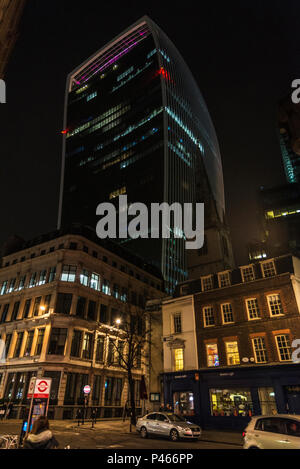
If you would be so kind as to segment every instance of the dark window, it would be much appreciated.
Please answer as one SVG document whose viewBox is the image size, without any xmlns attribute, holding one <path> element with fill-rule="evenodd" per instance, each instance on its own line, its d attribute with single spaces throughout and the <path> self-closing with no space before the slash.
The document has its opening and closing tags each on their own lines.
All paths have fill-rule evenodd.
<svg viewBox="0 0 300 469">
<path fill-rule="evenodd" d="M 64 249 L 64 244 L 60 244 L 59 247 L 59 249 Z"/>
<path fill-rule="evenodd" d="M 52 378 L 52 381 L 50 395 L 50 399 L 49 401 L 50 405 L 56 405 L 57 403 L 59 386 L 60 382 L 61 372 L 59 371 L 44 371 L 43 376 L 47 377 Z"/>
<path fill-rule="evenodd" d="M 30 356 L 33 340 L 34 334 L 34 330 L 30 330 L 28 333 L 25 347 L 24 352 L 24 356 Z"/>
<path fill-rule="evenodd" d="M 51 247 L 49 250 L 49 252 L 54 252 L 55 248 L 56 247 Z"/>
<path fill-rule="evenodd" d="M 87 246 L 83 246 L 83 251 L 86 253 L 88 253 L 88 247 Z"/>
<path fill-rule="evenodd" d="M 72 343 L 71 350 L 71 356 L 76 357 L 80 357 L 81 344 L 82 332 L 78 330 L 74 330 L 73 333 Z"/>
<path fill-rule="evenodd" d="M 112 263 L 112 264 L 113 267 L 117 268 L 117 264 L 114 260 Z"/>
<path fill-rule="evenodd" d="M 47 250 L 42 250 L 40 254 L 41 256 L 44 255 L 45 255 L 46 251 Z"/>
<path fill-rule="evenodd" d="M 30 311 L 31 302 L 31 299 L 27 299 L 25 302 L 24 306 L 23 311 L 22 317 L 26 319 L 26 317 L 27 319 Z"/>
<path fill-rule="evenodd" d="M 23 332 L 19 332 L 17 335 L 17 338 L 15 347 L 13 356 L 14 358 L 19 357 L 21 349 L 22 342 L 23 338 Z"/>
<path fill-rule="evenodd" d="M 101 387 L 102 377 L 98 375 L 96 375 L 95 377 L 94 375 L 94 380 L 92 396 L 93 403 L 94 405 L 98 405 L 101 401 Z"/>
<path fill-rule="evenodd" d="M 12 264 L 16 264 L 17 263 L 17 259 L 14 259 L 12 263 Z"/>
<path fill-rule="evenodd" d="M 19 313 L 20 302 L 18 301 L 14 303 L 13 309 L 11 317 L 11 321 L 15 321 L 17 319 L 18 311 Z"/>
<path fill-rule="evenodd" d="M 108 351 L 107 360 L 107 364 L 110 365 L 115 363 L 116 353 L 116 341 L 113 339 L 109 339 Z"/>
<path fill-rule="evenodd" d="M 131 294 L 131 302 L 133 305 L 137 305 L 137 296 L 136 292 L 132 291 Z"/>
<path fill-rule="evenodd" d="M 30 257 L 30 258 L 34 258 L 35 257 L 35 253 L 32 253 Z"/>
<path fill-rule="evenodd" d="M 33 314 L 31 315 L 36 316 L 38 316 L 39 315 L 41 299 L 43 297 L 39 297 L 35 298 L 35 300 L 33 310 Z"/>
<path fill-rule="evenodd" d="M 85 313 L 86 297 L 78 297 L 76 309 L 76 315 L 84 319 Z"/>
<path fill-rule="evenodd" d="M 91 300 L 90 299 L 88 306 L 88 318 L 95 321 L 96 319 L 96 302 Z"/>
<path fill-rule="evenodd" d="M 69 246 L 69 249 L 74 250 L 78 249 L 77 248 L 77 243 L 73 242 L 71 242 Z"/>
<path fill-rule="evenodd" d="M 106 256 L 103 256 L 103 261 L 105 262 L 109 261 L 108 260 Z"/>
<path fill-rule="evenodd" d="M 83 339 L 82 358 L 89 359 L 93 358 L 92 357 L 92 352 L 93 338 L 93 334 L 91 333 L 84 333 Z"/>
<path fill-rule="evenodd" d="M 161 414 L 157 414 L 157 416 L 156 420 L 161 421 L 168 421 L 167 417 L 165 415 Z"/>
<path fill-rule="evenodd" d="M 51 295 L 47 295 L 46 297 L 45 295 L 44 303 L 45 311 L 44 309 L 43 314 L 47 314 L 49 312 L 49 308 L 51 300 Z"/>
<path fill-rule="evenodd" d="M 5 352 L 7 358 L 8 355 L 10 346 L 12 338 L 12 334 L 8 334 L 6 335 L 5 346 Z"/>
<path fill-rule="evenodd" d="M 282 419 L 282 423 L 284 424 L 285 428 L 285 434 L 287 434 L 291 436 L 300 437 L 300 422 L 295 420 L 289 419 Z"/>
<path fill-rule="evenodd" d="M 107 305 L 101 304 L 100 307 L 100 322 L 104 324 L 107 324 L 108 322 L 108 314 Z"/>
<path fill-rule="evenodd" d="M 157 419 L 157 415 L 159 414 L 153 413 L 147 416 L 147 420 L 155 420 Z"/>
<path fill-rule="evenodd" d="M 104 349 L 105 337 L 100 335 L 97 336 L 96 352 L 96 356 L 95 358 L 97 363 L 103 363 L 104 359 Z"/>
<path fill-rule="evenodd" d="M 8 303 L 3 306 L 3 307 L 1 319 L 1 323 L 4 323 L 6 321 L 7 315 L 9 309 L 9 305 Z"/>
<path fill-rule="evenodd" d="M 65 328 L 53 328 L 51 331 L 50 341 L 49 345 L 48 354 L 57 355 L 62 355 L 64 354 L 66 338 L 67 338 L 67 329 Z"/>
<path fill-rule="evenodd" d="M 50 268 L 49 277 L 49 282 L 51 282 L 55 280 L 56 274 L 56 267 L 52 267 Z"/>
<path fill-rule="evenodd" d="M 66 314 L 66 315 L 70 314 L 71 305 L 72 303 L 72 299 L 73 295 L 71 294 L 62 293 L 58 293 L 57 298 L 56 307 L 55 312 L 61 314 Z"/>
<path fill-rule="evenodd" d="M 43 343 L 45 331 L 45 329 L 43 328 L 39 329 L 38 330 L 38 335 L 35 350 L 34 355 L 38 356 L 39 355 L 41 354 Z"/>
<path fill-rule="evenodd" d="M 22 258 L 21 256 L 20 262 L 24 262 L 25 260 L 25 256 L 23 256 Z"/>
<path fill-rule="evenodd" d="M 95 251 L 93 251 L 92 254 L 93 257 L 98 258 L 98 253 Z"/>
</svg>

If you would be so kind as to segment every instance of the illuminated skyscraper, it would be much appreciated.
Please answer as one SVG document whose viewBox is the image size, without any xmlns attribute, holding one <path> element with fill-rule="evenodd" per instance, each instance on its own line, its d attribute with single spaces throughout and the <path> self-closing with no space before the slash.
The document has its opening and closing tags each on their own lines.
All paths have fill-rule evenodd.
<svg viewBox="0 0 300 469">
<path fill-rule="evenodd" d="M 103 201 L 117 202 L 119 194 L 128 194 L 128 203 L 142 202 L 148 205 L 152 202 L 180 203 L 202 201 L 214 206 L 214 212 L 220 223 L 224 222 L 224 193 L 221 157 L 215 131 L 203 98 L 189 69 L 178 51 L 161 29 L 147 17 L 143 17 L 85 61 L 68 75 L 65 102 L 62 175 L 58 225 L 78 222 L 97 228 L 96 206 Z M 188 279 L 185 238 L 174 238 L 175 226 L 170 225 L 170 239 L 141 239 L 117 240 L 130 249 L 157 265 L 163 273 L 167 291 L 172 292 L 176 283 Z"/>
</svg>

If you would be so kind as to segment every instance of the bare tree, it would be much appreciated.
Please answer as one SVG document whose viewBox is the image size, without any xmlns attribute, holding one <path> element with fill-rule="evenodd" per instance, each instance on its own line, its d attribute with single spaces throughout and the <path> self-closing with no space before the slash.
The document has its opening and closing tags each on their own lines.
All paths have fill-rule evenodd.
<svg viewBox="0 0 300 469">
<path fill-rule="evenodd" d="M 136 425 L 136 408 L 134 382 L 134 371 L 143 367 L 147 362 L 149 355 L 149 349 L 151 342 L 151 322 L 148 313 L 144 311 L 135 313 L 130 311 L 128 306 L 128 311 L 114 320 L 113 332 L 108 330 L 109 340 L 107 365 L 114 365 L 119 367 L 126 371 L 129 389 L 131 410 L 131 424 Z"/>
</svg>

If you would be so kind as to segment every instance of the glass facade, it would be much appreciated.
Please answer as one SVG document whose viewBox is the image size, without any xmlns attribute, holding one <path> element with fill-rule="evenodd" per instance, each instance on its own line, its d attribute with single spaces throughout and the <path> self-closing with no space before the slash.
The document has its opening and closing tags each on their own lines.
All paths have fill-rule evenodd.
<svg viewBox="0 0 300 469">
<path fill-rule="evenodd" d="M 209 197 L 214 198 L 221 220 L 224 212 L 224 192 L 221 159 L 214 129 L 205 104 L 194 78 L 178 51 L 164 33 L 148 17 L 144 17 L 77 68 L 68 77 L 65 105 L 64 136 L 61 192 L 58 226 L 76 222 L 95 227 L 100 218 L 95 216 L 98 203 L 109 201 L 115 204 L 118 211 L 118 195 L 127 194 L 128 203 L 141 202 L 148 206 L 153 202 L 181 203 L 196 202 L 197 177 L 203 182 L 208 177 L 211 193 Z M 184 235 L 171 217 L 169 228 L 170 239 L 117 239 L 121 243 L 126 243 L 126 247 L 161 269 L 165 280 L 166 290 L 171 293 L 178 282 L 186 280 L 187 276 L 185 244 Z M 181 237 L 175 237 L 179 232 Z"/>
</svg>

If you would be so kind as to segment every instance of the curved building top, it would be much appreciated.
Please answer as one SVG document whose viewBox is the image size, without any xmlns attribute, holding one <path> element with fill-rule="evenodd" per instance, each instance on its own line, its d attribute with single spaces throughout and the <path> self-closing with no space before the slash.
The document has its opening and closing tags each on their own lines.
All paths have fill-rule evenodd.
<svg viewBox="0 0 300 469">
<path fill-rule="evenodd" d="M 195 145 L 195 155 L 201 157 L 204 165 L 210 186 L 221 221 L 225 211 L 223 174 L 221 157 L 216 133 L 206 105 L 195 80 L 190 70 L 178 50 L 162 30 L 148 17 L 144 16 L 85 61 L 68 75 L 67 88 L 68 93 L 84 86 L 98 74 L 103 72 L 122 57 L 128 53 L 147 37 L 152 35 L 156 48 L 155 52 L 158 56 L 163 87 L 163 106 L 168 119 L 174 121 L 181 128 L 181 132 Z"/>
</svg>

